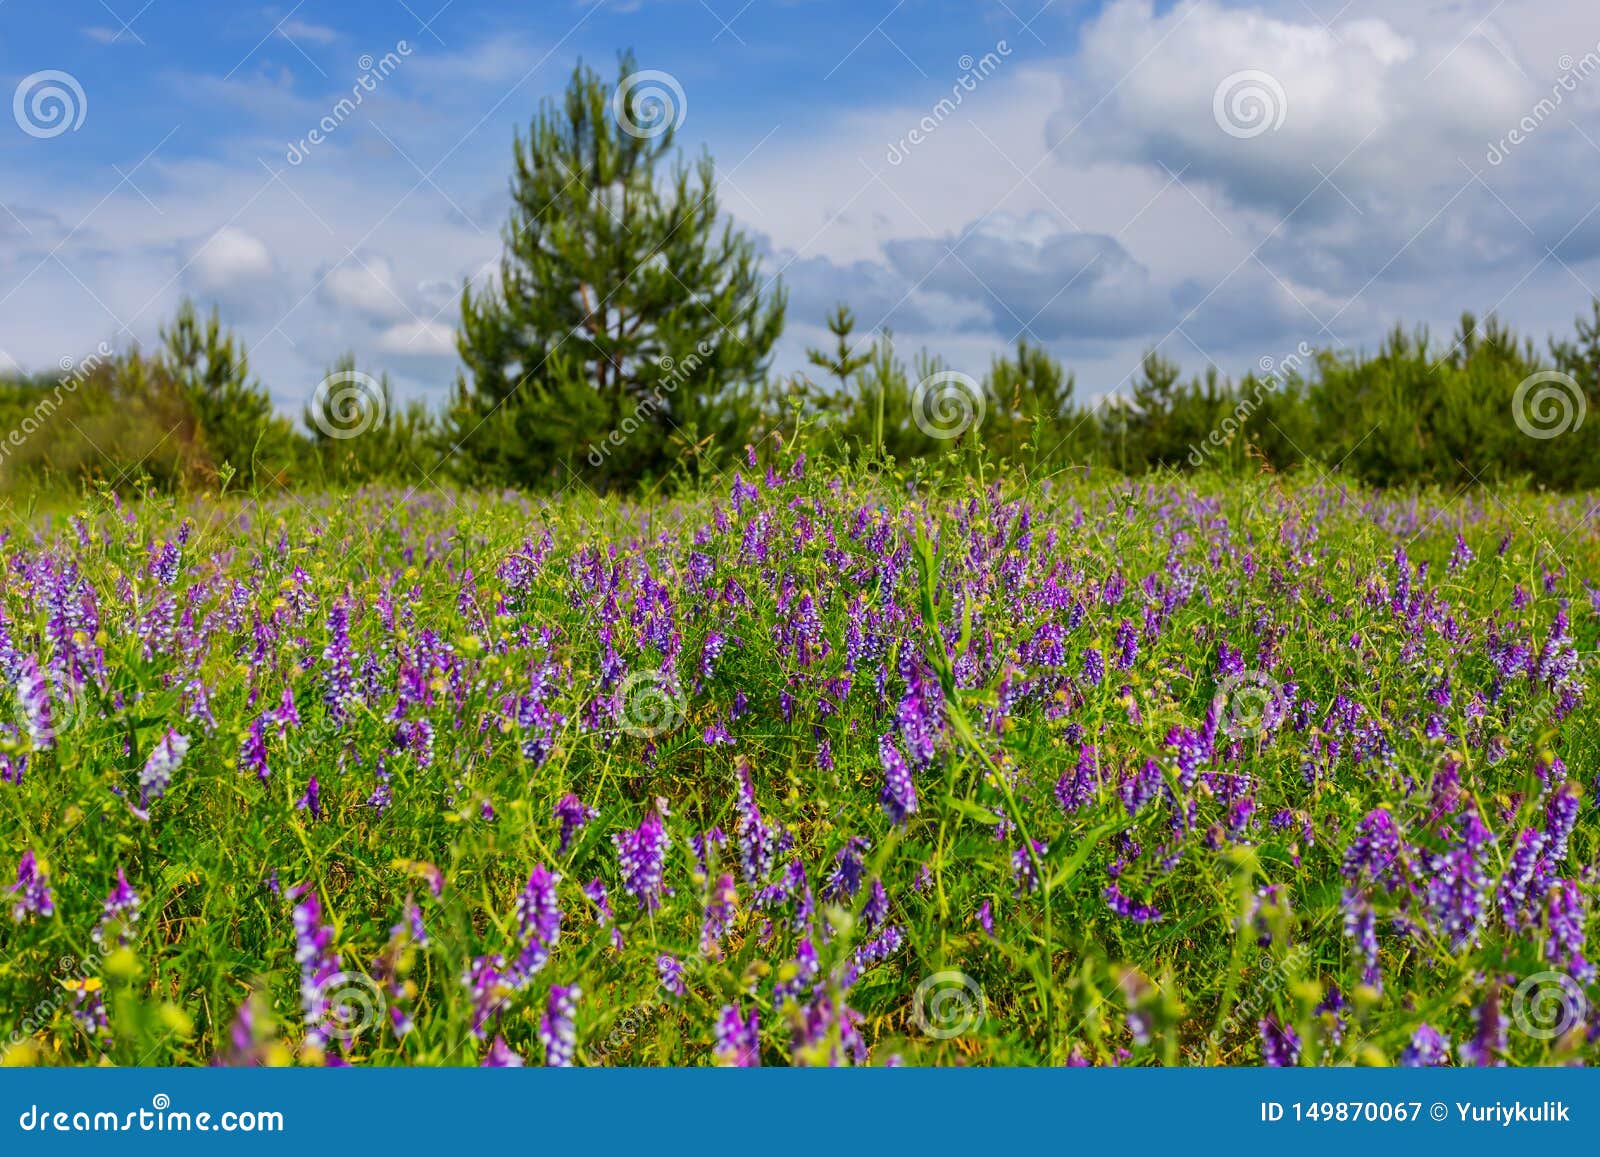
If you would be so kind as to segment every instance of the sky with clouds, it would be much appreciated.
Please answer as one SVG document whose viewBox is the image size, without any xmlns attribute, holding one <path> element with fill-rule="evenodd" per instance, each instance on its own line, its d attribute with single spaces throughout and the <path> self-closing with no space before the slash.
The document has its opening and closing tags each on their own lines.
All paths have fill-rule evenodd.
<svg viewBox="0 0 1600 1157">
<path fill-rule="evenodd" d="M 1191 0 L 520 0 L 282 0 L 274 5 L 166 0 L 0 0 L 0 95 L 14 98 L 0 125 L 0 364 L 42 369 L 105 342 L 151 342 L 184 294 L 217 306 L 247 340 L 257 372 L 291 412 L 344 351 L 391 376 L 405 395 L 442 400 L 456 374 L 453 333 L 461 284 L 493 276 L 499 251 L 513 135 L 583 59 L 611 77 L 619 48 L 670 80 L 681 144 L 717 158 L 723 209 L 754 238 L 791 300 L 776 369 L 797 369 L 834 302 L 849 301 L 864 327 L 892 326 L 902 351 L 925 345 L 972 373 L 1023 335 L 1050 347 L 1074 369 L 1085 398 L 1121 389 L 1152 347 L 1196 371 L 1211 363 L 1233 374 L 1306 345 L 1369 349 L 1399 320 L 1446 335 L 1463 309 L 1491 312 L 1539 337 L 1566 329 L 1600 287 L 1600 7 L 1588 0 Z"/>
</svg>

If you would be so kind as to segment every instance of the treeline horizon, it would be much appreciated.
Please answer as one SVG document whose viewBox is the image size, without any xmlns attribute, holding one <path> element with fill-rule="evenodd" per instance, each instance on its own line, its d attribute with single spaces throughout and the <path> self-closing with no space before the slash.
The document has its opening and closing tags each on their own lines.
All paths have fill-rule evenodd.
<svg viewBox="0 0 1600 1157">
<path fill-rule="evenodd" d="M 1542 351 L 1494 319 L 1465 315 L 1447 344 L 1398 325 L 1373 352 L 1300 348 L 1267 371 L 1232 379 L 1213 368 L 1185 377 L 1177 363 L 1151 351 L 1124 396 L 1080 404 L 1073 374 L 1045 349 L 1024 339 L 980 375 L 960 374 L 926 349 L 907 361 L 887 332 L 857 341 L 847 307 L 828 319 L 835 344 L 809 351 L 817 373 L 767 377 L 723 390 L 716 430 L 680 429 L 670 435 L 665 468 L 644 469 L 631 441 L 654 441 L 675 389 L 671 379 L 610 425 L 549 427 L 534 452 L 509 467 L 502 453 L 484 454 L 462 422 L 462 388 L 442 407 L 395 402 L 386 377 L 362 374 L 349 356 L 329 368 L 328 380 L 363 383 L 319 394 L 295 422 L 277 410 L 267 389 L 251 373 L 240 339 L 186 301 L 153 350 L 100 348 L 63 373 L 0 375 L 0 490 L 72 493 L 102 482 L 138 482 L 161 491 L 331 489 L 386 483 L 506 487 L 534 492 L 562 489 L 575 477 L 599 492 L 662 488 L 746 469 L 748 448 L 802 440 L 813 461 L 908 465 L 958 459 L 1027 467 L 1037 474 L 1086 465 L 1132 476 L 1158 470 L 1313 470 L 1381 487 L 1519 482 L 1561 490 L 1600 489 L 1600 444 L 1584 417 L 1600 400 L 1600 303 Z"/>
<path fill-rule="evenodd" d="M 498 276 L 480 289 L 463 286 L 457 346 L 463 366 L 443 407 L 396 403 L 386 377 L 363 374 L 349 356 L 333 367 L 296 423 L 278 412 L 235 335 L 186 300 L 152 352 L 101 349 L 62 375 L 0 378 L 0 490 L 48 492 L 136 480 L 162 490 L 336 488 L 386 482 L 553 491 L 580 483 L 600 493 L 693 486 L 743 465 L 748 449 L 800 441 L 814 458 L 869 465 L 987 461 L 1044 472 L 1085 465 L 1136 475 L 1155 470 L 1318 470 L 1381 486 L 1523 482 L 1563 490 L 1600 488 L 1600 421 L 1583 421 L 1600 399 L 1600 300 L 1542 349 L 1496 320 L 1464 314 L 1449 342 L 1398 325 L 1373 352 L 1301 348 L 1268 371 L 1231 379 L 1213 366 L 1194 376 L 1152 350 L 1126 392 L 1094 406 L 1079 400 L 1075 376 L 1042 346 L 1022 340 L 979 375 L 960 373 L 926 349 L 907 362 L 887 331 L 858 337 L 847 303 L 826 319 L 831 344 L 808 351 L 813 374 L 775 375 L 770 367 L 789 307 L 782 282 L 764 282 L 756 246 L 720 212 L 712 157 L 685 158 L 674 146 L 675 121 L 623 53 L 614 83 L 579 64 L 562 98 L 545 101 L 512 146 L 511 206 Z"/>
</svg>

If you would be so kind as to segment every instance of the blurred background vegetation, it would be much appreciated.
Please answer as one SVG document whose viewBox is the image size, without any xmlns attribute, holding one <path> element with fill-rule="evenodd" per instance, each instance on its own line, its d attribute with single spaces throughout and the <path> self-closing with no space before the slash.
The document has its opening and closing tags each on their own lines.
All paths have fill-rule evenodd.
<svg viewBox="0 0 1600 1157">
<path fill-rule="evenodd" d="M 374 482 L 559 489 L 578 482 L 600 493 L 692 485 L 745 465 L 748 450 L 800 439 L 811 456 L 910 466 L 955 455 L 1044 472 L 1087 465 L 1133 474 L 1160 469 L 1318 471 L 1385 486 L 1519 482 L 1562 489 L 1600 488 L 1600 419 L 1583 420 L 1600 402 L 1600 301 L 1543 349 L 1494 320 L 1465 315 L 1448 338 L 1397 327 L 1377 349 L 1359 352 L 1304 348 L 1237 381 L 1214 370 L 1185 379 L 1178 365 L 1152 352 L 1125 388 L 1095 400 L 1080 396 L 1072 373 L 1046 350 L 1025 340 L 978 375 L 958 374 L 928 350 L 905 356 L 888 332 L 862 333 L 846 303 L 827 318 L 829 344 L 810 351 L 810 373 L 773 375 L 770 356 L 787 316 L 782 285 L 763 282 L 754 248 L 719 212 L 711 157 L 683 161 L 669 131 L 640 133 L 648 111 L 619 116 L 610 106 L 618 86 L 579 66 L 562 100 L 546 103 L 513 147 L 512 204 L 499 277 L 480 290 L 464 286 L 457 342 L 463 368 L 443 409 L 397 403 L 386 380 L 341 360 L 296 422 L 277 410 L 235 335 L 186 301 L 153 350 L 104 348 L 61 373 L 0 377 L 0 493 L 15 501 L 78 493 L 86 484 L 182 489 L 343 489 Z M 619 77 L 636 67 L 624 54 Z"/>
</svg>

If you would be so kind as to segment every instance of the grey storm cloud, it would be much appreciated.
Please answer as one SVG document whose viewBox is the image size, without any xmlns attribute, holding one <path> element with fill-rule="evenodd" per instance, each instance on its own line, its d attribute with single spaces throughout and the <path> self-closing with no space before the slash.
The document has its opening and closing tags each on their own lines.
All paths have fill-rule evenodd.
<svg viewBox="0 0 1600 1157">
<path fill-rule="evenodd" d="M 1111 236 L 1052 229 L 1038 218 L 1015 223 L 1002 218 L 948 239 L 906 238 L 886 242 L 883 250 L 890 266 L 924 291 L 983 304 L 997 333 L 1025 332 L 1044 340 L 1124 337 L 1153 331 L 1171 311 L 1164 294 L 1153 284 L 1148 270 Z"/>
</svg>

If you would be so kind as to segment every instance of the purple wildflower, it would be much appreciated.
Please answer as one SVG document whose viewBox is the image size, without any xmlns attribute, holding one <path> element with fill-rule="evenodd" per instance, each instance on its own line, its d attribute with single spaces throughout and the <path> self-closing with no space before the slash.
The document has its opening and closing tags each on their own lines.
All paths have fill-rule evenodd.
<svg viewBox="0 0 1600 1157">
<path fill-rule="evenodd" d="M 765 880 L 771 869 L 776 850 L 777 832 L 764 821 L 757 804 L 751 768 L 747 760 L 740 758 L 738 765 L 739 788 L 735 803 L 737 814 L 736 825 L 743 876 L 748 884 L 756 886 Z"/>
<path fill-rule="evenodd" d="M 886 925 L 856 948 L 840 973 L 839 984 L 841 989 L 848 989 L 870 968 L 894 955 L 904 945 L 904 935 L 896 925 Z"/>
<path fill-rule="evenodd" d="M 700 940 L 700 951 L 709 958 L 718 959 L 722 956 L 721 941 L 733 920 L 737 893 L 732 876 L 724 872 L 713 888 L 705 911 Z"/>
<path fill-rule="evenodd" d="M 1527 828 L 1522 833 L 1499 884 L 1498 900 L 1502 916 L 1508 927 L 1514 931 L 1521 929 L 1530 921 L 1530 904 L 1537 904 L 1545 891 L 1541 861 L 1544 844 L 1544 835 L 1534 828 Z"/>
<path fill-rule="evenodd" d="M 550 1067 L 571 1067 L 577 1050 L 576 1017 L 577 1003 L 582 994 L 578 986 L 553 985 L 548 995 L 546 1009 L 540 1021 L 539 1038 L 545 1049 L 545 1066 Z"/>
<path fill-rule="evenodd" d="M 1402 846 L 1400 835 L 1389 812 L 1381 807 L 1368 813 L 1359 823 L 1357 834 L 1345 851 L 1342 872 L 1347 882 L 1358 886 L 1368 882 L 1384 884 L 1388 891 L 1393 892 L 1399 883 L 1397 864 L 1401 856 Z"/>
<path fill-rule="evenodd" d="M 297 799 L 295 805 L 297 810 L 307 811 L 314 821 L 320 821 L 322 817 L 322 810 L 320 800 L 320 790 L 317 778 L 314 774 L 309 777 L 306 789 L 302 796 Z"/>
<path fill-rule="evenodd" d="M 652 911 L 658 908 L 665 889 L 664 882 L 665 860 L 671 841 L 658 811 L 652 808 L 636 830 L 613 833 L 612 840 L 617 852 L 625 890 L 635 898 L 641 908 Z"/>
<path fill-rule="evenodd" d="M 547 962 L 554 947 L 559 940 L 562 918 L 557 887 L 561 877 L 539 864 L 531 872 L 526 885 L 516 900 L 514 912 L 521 949 L 507 977 L 515 988 L 524 988 Z"/>
<path fill-rule="evenodd" d="M 669 954 L 659 954 L 656 961 L 658 976 L 662 987 L 668 992 L 681 998 L 688 994 L 684 981 L 684 967 L 681 961 Z"/>
<path fill-rule="evenodd" d="M 138 810 L 142 818 L 148 818 L 148 808 L 163 796 L 170 785 L 173 774 L 181 765 L 189 745 L 187 737 L 169 728 L 152 749 L 140 777 L 140 804 Z"/>
<path fill-rule="evenodd" d="M 1491 993 L 1473 1013 L 1475 1029 L 1473 1037 L 1458 1046 L 1458 1055 L 1463 1065 L 1475 1067 L 1499 1067 L 1504 1065 L 1498 1054 L 1506 1050 L 1508 1038 L 1508 1027 L 1501 1013 L 1499 992 Z"/>
<path fill-rule="evenodd" d="M 1363 963 L 1362 983 L 1381 990 L 1382 976 L 1379 966 L 1379 947 L 1376 935 L 1376 918 L 1372 908 L 1364 896 L 1352 890 L 1347 890 L 1343 899 L 1345 936 L 1353 941 Z"/>
<path fill-rule="evenodd" d="M 868 929 L 875 929 L 887 920 L 889 913 L 889 899 L 881 879 L 874 878 L 870 887 L 868 898 L 862 910 L 863 922 Z"/>
<path fill-rule="evenodd" d="M 753 1005 L 746 1017 L 737 1004 L 730 1004 L 723 1007 L 718 1017 L 715 1028 L 716 1041 L 714 1053 L 718 1064 L 724 1067 L 759 1067 L 759 1027 L 757 1010 Z"/>
<path fill-rule="evenodd" d="M 864 837 L 851 836 L 835 855 L 834 866 L 822 887 L 822 898 L 832 901 L 845 901 L 852 900 L 862 885 L 864 877 L 864 853 L 870 845 Z"/>
<path fill-rule="evenodd" d="M 521 1055 L 512 1050 L 501 1035 L 497 1035 L 486 1051 L 480 1067 L 493 1068 L 513 1068 L 524 1067 L 525 1062 Z"/>
<path fill-rule="evenodd" d="M 794 960 L 780 969 L 779 978 L 774 987 L 773 1002 L 775 1007 L 781 1007 L 786 1001 L 802 999 L 806 991 L 812 987 L 820 972 L 820 962 L 811 940 L 805 937 L 799 943 Z"/>
<path fill-rule="evenodd" d="M 239 770 L 253 773 L 262 784 L 268 782 L 270 775 L 267 749 L 264 732 L 264 718 L 257 718 L 251 724 L 241 742 L 239 757 Z"/>
<path fill-rule="evenodd" d="M 1011 859 L 1012 874 L 1017 886 L 1017 895 L 1038 891 L 1042 886 L 1035 861 L 1041 862 L 1048 853 L 1048 845 L 1035 840 L 1031 842 L 1031 854 L 1027 846 L 1017 848 L 1013 851 Z"/>
<path fill-rule="evenodd" d="M 1547 858 L 1549 863 L 1557 866 L 1565 859 L 1569 840 L 1577 819 L 1579 810 L 1578 789 L 1571 781 L 1562 784 L 1552 795 L 1547 805 L 1545 836 Z"/>
<path fill-rule="evenodd" d="M 1263 1064 L 1269 1067 L 1292 1067 L 1298 1064 L 1301 1046 L 1300 1038 L 1292 1026 L 1283 1023 L 1274 1015 L 1269 1015 L 1258 1021 L 1258 1028 L 1261 1036 Z"/>
<path fill-rule="evenodd" d="M 1449 1039 L 1425 1022 L 1417 1028 L 1400 1058 L 1400 1064 L 1405 1067 L 1436 1067 L 1444 1065 L 1449 1056 Z"/>
<path fill-rule="evenodd" d="M 280 738 L 286 735 L 289 729 L 301 727 L 301 718 L 297 709 L 292 687 L 284 685 L 278 709 L 269 713 L 271 721 L 279 727 Z"/>
<path fill-rule="evenodd" d="M 54 914 L 54 901 L 46 866 L 38 861 L 31 848 L 24 851 L 19 861 L 16 880 L 8 891 L 17 897 L 12 910 L 13 921 L 21 923 L 30 913 L 48 918 Z"/>
<path fill-rule="evenodd" d="M 1138 632 L 1130 620 L 1123 618 L 1115 634 L 1115 644 L 1118 652 L 1114 663 L 1119 671 L 1128 671 L 1136 664 L 1138 653 Z"/>
<path fill-rule="evenodd" d="M 600 878 L 596 877 L 583 886 L 583 892 L 595 906 L 595 922 L 602 928 L 610 927 L 610 940 L 613 948 L 619 951 L 624 947 L 624 939 L 620 929 L 615 926 L 615 915 L 610 903 L 606 886 Z"/>
<path fill-rule="evenodd" d="M 796 1065 L 837 1067 L 851 1061 L 859 1065 L 866 1062 L 867 1050 L 859 1030 L 860 1014 L 828 992 L 819 992 L 795 1020 L 791 1044 L 791 1056 Z"/>
<path fill-rule="evenodd" d="M 1549 937 L 1545 950 L 1547 959 L 1554 963 L 1564 965 L 1575 978 L 1584 981 L 1594 980 L 1596 968 L 1584 959 L 1586 911 L 1584 899 L 1576 880 L 1558 879 L 1551 883 L 1548 899 L 1547 922 Z"/>
<path fill-rule="evenodd" d="M 114 1042 L 104 998 L 103 986 L 99 977 L 82 977 L 70 979 L 64 982 L 64 987 L 72 994 L 73 1002 L 71 1013 L 74 1020 L 88 1037 L 103 1047 L 108 1047 Z"/>
<path fill-rule="evenodd" d="M 470 993 L 473 1003 L 472 1035 L 481 1040 L 487 1036 L 488 1027 L 508 1005 L 510 996 L 514 989 L 505 976 L 505 960 L 501 954 L 490 954 L 474 958 L 463 973 L 462 980 Z"/>
<path fill-rule="evenodd" d="M 1114 882 L 1105 889 L 1103 894 L 1109 908 L 1115 913 L 1136 923 L 1150 923 L 1159 922 L 1162 918 L 1160 911 L 1152 906 L 1134 901 L 1122 893 L 1118 885 Z"/>
<path fill-rule="evenodd" d="M 324 699 L 334 720 L 341 723 L 346 720 L 349 706 L 359 698 L 354 673 L 354 657 L 349 632 L 350 612 L 348 602 L 342 599 L 335 603 L 329 615 L 328 624 L 329 641 L 321 655 L 328 665 L 324 693 Z"/>
<path fill-rule="evenodd" d="M 55 736 L 48 683 L 35 656 L 30 654 L 24 660 L 16 681 L 16 695 L 21 711 L 23 724 L 33 748 L 40 751 L 48 751 L 53 745 Z"/>
<path fill-rule="evenodd" d="M 909 816 L 916 813 L 918 805 L 915 787 L 911 773 L 891 733 L 885 733 L 880 740 L 880 758 L 884 771 L 885 780 L 880 799 L 892 823 L 898 826 L 905 824 Z"/>
<path fill-rule="evenodd" d="M 1128 773 L 1118 786 L 1118 791 L 1128 815 L 1132 817 L 1137 816 L 1148 804 L 1159 796 L 1163 785 L 1160 765 L 1154 760 L 1146 760 L 1141 769 Z"/>
<path fill-rule="evenodd" d="M 568 793 L 559 800 L 555 806 L 553 817 L 560 822 L 559 853 L 564 854 L 568 851 L 575 834 L 590 821 L 598 817 L 599 813 L 598 809 L 585 804 L 576 794 Z"/>
<path fill-rule="evenodd" d="M 337 1012 L 329 999 L 331 988 L 342 976 L 342 958 L 332 949 L 333 931 L 323 923 L 320 900 L 315 890 L 307 885 L 296 889 L 290 894 L 303 897 L 293 908 L 292 917 L 296 940 L 296 961 L 300 968 L 303 1018 L 307 1031 L 306 1042 L 316 1048 L 324 1050 L 337 1035 Z"/>
<path fill-rule="evenodd" d="M 1071 816 L 1088 804 L 1095 794 L 1099 781 L 1099 769 L 1096 748 L 1092 745 L 1083 745 L 1080 749 L 1079 757 L 1074 767 L 1064 771 L 1058 780 L 1054 792 L 1056 801 L 1064 813 Z"/>
<path fill-rule="evenodd" d="M 91 934 L 92 941 L 103 950 L 107 949 L 113 944 L 118 947 L 127 947 L 132 941 L 140 916 L 140 897 L 127 880 L 123 870 L 119 865 L 116 874 L 116 882 L 103 904 L 101 919 L 95 926 Z"/>
</svg>

